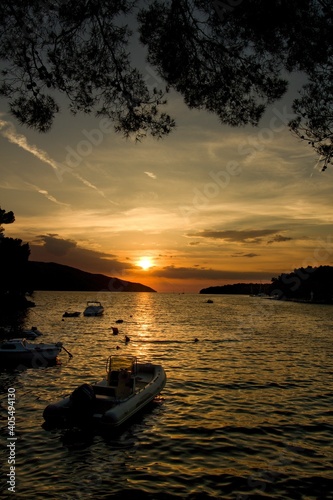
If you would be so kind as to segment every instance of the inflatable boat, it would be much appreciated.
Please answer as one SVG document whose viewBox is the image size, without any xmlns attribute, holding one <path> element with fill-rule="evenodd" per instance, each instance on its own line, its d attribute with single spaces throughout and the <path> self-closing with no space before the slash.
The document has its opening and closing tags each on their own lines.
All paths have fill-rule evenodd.
<svg viewBox="0 0 333 500">
<path fill-rule="evenodd" d="M 76 424 L 91 422 L 110 427 L 116 427 L 122 424 L 142 409 L 160 393 L 166 384 L 166 375 L 162 366 L 150 363 L 139 363 L 134 356 L 113 355 L 108 358 L 106 368 L 106 378 L 95 384 L 83 384 L 76 388 L 70 395 L 55 403 L 47 405 L 43 413 L 45 422 L 53 425 Z"/>
</svg>

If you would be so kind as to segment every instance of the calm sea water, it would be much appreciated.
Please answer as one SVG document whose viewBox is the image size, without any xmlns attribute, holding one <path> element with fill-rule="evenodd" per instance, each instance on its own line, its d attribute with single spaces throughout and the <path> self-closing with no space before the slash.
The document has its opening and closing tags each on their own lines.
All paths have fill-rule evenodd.
<svg viewBox="0 0 333 500">
<path fill-rule="evenodd" d="M 0 371 L 1 397 L 1 498 L 38 499 L 119 499 L 128 498 L 156 500 L 253 499 L 333 499 L 333 343 L 333 309 L 329 306 L 281 302 L 243 296 L 215 296 L 183 294 L 36 292 L 34 298 L 37 306 L 28 313 L 26 327 L 37 326 L 43 333 L 42 342 L 62 341 L 73 356 L 72 360 L 62 351 L 60 365 L 22 371 Z M 101 433 L 97 430 L 44 430 L 42 412 L 46 405 L 71 392 L 78 384 L 100 380 L 104 376 L 106 357 L 117 352 L 136 355 L 140 360 L 162 363 L 169 378 L 161 398 L 141 415 L 118 432 Z M 8 492 L 7 476 L 9 472 L 7 438 L 7 388 L 16 388 L 15 452 L 16 493 Z M 83 311 L 87 300 L 100 300 L 106 308 L 102 318 L 61 318 L 66 309 Z M 119 336 L 112 335 L 111 326 L 119 326 Z M 125 334 L 132 338 L 128 344 L 123 343 Z"/>
</svg>

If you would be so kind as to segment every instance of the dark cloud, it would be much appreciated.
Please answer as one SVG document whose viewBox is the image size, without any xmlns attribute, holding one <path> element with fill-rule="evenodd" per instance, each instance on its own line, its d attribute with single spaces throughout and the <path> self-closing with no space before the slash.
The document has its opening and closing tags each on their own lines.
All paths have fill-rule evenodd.
<svg viewBox="0 0 333 500">
<path fill-rule="evenodd" d="M 44 235 L 39 235 L 37 238 L 37 242 L 43 243 L 43 247 L 45 251 L 51 255 L 60 256 L 65 256 L 69 251 L 77 246 L 76 242 L 72 240 L 66 240 L 59 238 L 57 238 L 58 234 L 48 234 Z"/>
<path fill-rule="evenodd" d="M 282 242 L 289 241 L 293 239 L 290 237 L 286 237 L 279 234 L 277 234 L 273 239 L 267 242 L 267 244 L 271 244 L 277 242 L 277 243 Z"/>
<path fill-rule="evenodd" d="M 236 253 L 238 254 L 233 254 L 232 257 L 241 257 L 252 258 L 260 256 L 260 254 L 252 253 L 246 253 L 248 254 L 240 253 Z"/>
<path fill-rule="evenodd" d="M 234 230 L 221 231 L 219 230 L 205 230 L 194 233 L 188 233 L 187 236 L 189 237 L 214 239 L 225 240 L 231 242 L 260 243 L 264 237 L 274 235 L 278 232 L 276 230 L 266 229 L 260 230 L 246 230 L 242 231 Z"/>
<path fill-rule="evenodd" d="M 271 272 L 240 271 L 219 270 L 208 268 L 166 266 L 166 267 L 152 271 L 151 274 L 156 277 L 170 279 L 183 279 L 185 280 L 196 279 L 208 281 L 209 280 L 234 280 L 238 282 L 245 281 L 270 280 L 275 274 Z"/>
<path fill-rule="evenodd" d="M 40 235 L 35 243 L 29 244 L 31 251 L 30 260 L 46 262 L 53 262 L 77 268 L 88 272 L 104 274 L 108 276 L 121 276 L 123 271 L 134 268 L 129 262 L 122 262 L 117 259 L 115 255 L 82 248 L 74 241 L 70 239 L 65 239 L 59 238 L 57 234 L 49 234 L 45 235 Z"/>
</svg>

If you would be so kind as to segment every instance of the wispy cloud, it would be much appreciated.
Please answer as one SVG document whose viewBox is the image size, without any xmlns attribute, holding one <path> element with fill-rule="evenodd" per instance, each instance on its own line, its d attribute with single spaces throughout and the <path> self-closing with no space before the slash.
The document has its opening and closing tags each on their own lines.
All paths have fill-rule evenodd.
<svg viewBox="0 0 333 500">
<path fill-rule="evenodd" d="M 276 234 L 273 239 L 267 242 L 267 244 L 271 244 L 275 242 L 279 243 L 280 242 L 284 242 L 292 240 L 292 238 L 283 236 L 284 235 Z"/>
<path fill-rule="evenodd" d="M 70 205 L 59 201 L 53 196 L 49 194 L 47 190 L 41 188 L 33 184 L 26 182 L 24 183 L 29 186 L 35 190 L 40 194 L 44 196 L 50 201 L 59 205 L 66 206 L 68 206 L 69 208 Z"/>
<path fill-rule="evenodd" d="M 91 182 L 84 178 L 80 175 L 76 173 L 72 172 L 72 175 L 80 181 L 85 185 L 90 188 L 94 190 L 104 198 L 108 200 L 111 203 L 115 205 L 119 205 L 119 204 L 107 198 L 104 192 L 98 188 L 93 184 Z"/>
<path fill-rule="evenodd" d="M 153 173 L 148 171 L 145 171 L 144 174 L 145 174 L 149 177 L 155 179 L 158 177 Z"/>
<path fill-rule="evenodd" d="M 207 230 L 199 231 L 194 233 L 190 233 L 186 236 L 192 237 L 199 238 L 197 237 L 212 239 L 225 240 L 233 242 L 248 242 L 257 243 L 261 242 L 263 237 L 268 236 L 274 235 L 278 232 L 276 230 L 266 229 L 260 230 L 245 230 L 241 231 L 237 230 L 228 230 L 224 231 L 218 230 Z"/>
<path fill-rule="evenodd" d="M 224 269 L 197 267 L 183 267 L 168 266 L 155 269 L 150 273 L 156 277 L 161 277 L 171 279 L 185 279 L 214 280 L 234 280 L 241 281 L 256 280 L 260 279 L 269 280 L 271 279 L 271 272 L 261 271 L 239 271 Z"/>
<path fill-rule="evenodd" d="M 10 122 L 0 119 L 0 131 L 3 137 L 5 137 L 10 142 L 17 145 L 21 148 L 29 152 L 43 162 L 51 166 L 52 169 L 56 172 L 58 172 L 58 168 L 57 164 L 47 153 L 36 146 L 28 143 L 27 139 L 24 135 L 17 133 L 17 132 L 13 124 Z"/>
<path fill-rule="evenodd" d="M 87 187 L 96 191 L 98 194 L 107 199 L 105 193 L 89 181 L 77 173 L 71 168 L 66 167 L 53 159 L 44 151 L 33 144 L 29 144 L 28 140 L 23 134 L 19 134 L 12 123 L 0 118 L 0 133 L 10 142 L 18 146 L 33 155 L 41 161 L 51 167 L 60 181 L 65 172 L 70 174 L 82 183 Z M 48 200 L 57 202 L 54 198 L 45 191 L 42 195 L 47 193 Z M 117 204 L 111 200 L 107 200 L 114 204 Z"/>
</svg>

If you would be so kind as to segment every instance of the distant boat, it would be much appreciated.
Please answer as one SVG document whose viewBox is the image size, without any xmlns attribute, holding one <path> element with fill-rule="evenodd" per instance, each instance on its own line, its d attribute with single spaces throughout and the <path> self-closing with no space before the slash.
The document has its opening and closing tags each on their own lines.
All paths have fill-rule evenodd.
<svg viewBox="0 0 333 500">
<path fill-rule="evenodd" d="M 71 426 L 81 422 L 94 422 L 103 426 L 116 427 L 122 424 L 153 400 L 162 390 L 166 383 L 166 375 L 162 366 L 149 363 L 137 363 L 137 357 L 112 355 L 108 359 L 106 368 L 107 374 L 105 379 L 93 385 L 83 384 L 76 388 L 71 395 L 53 404 L 49 404 L 44 410 L 43 415 L 45 422 L 53 426 L 67 424 Z"/>
<path fill-rule="evenodd" d="M 265 298 L 270 298 L 272 297 L 267 294 L 263 292 L 259 292 L 261 293 L 249 295 L 252 297 Z"/>
<path fill-rule="evenodd" d="M 101 303 L 102 302 L 96 301 L 88 301 L 87 304 L 87 306 L 83 313 L 85 317 L 86 316 L 101 316 L 104 312 L 104 308 Z"/>
<path fill-rule="evenodd" d="M 29 340 L 33 340 L 42 335 L 42 332 L 39 331 L 37 327 L 33 326 L 28 330 L 23 330 L 22 335 L 25 338 Z"/>
<path fill-rule="evenodd" d="M 80 316 L 81 313 L 79 311 L 75 311 L 71 312 L 72 311 L 66 311 L 63 315 L 63 317 L 76 317 Z"/>
</svg>

